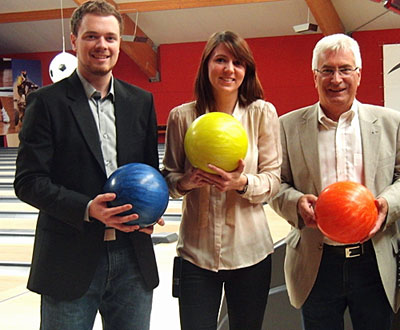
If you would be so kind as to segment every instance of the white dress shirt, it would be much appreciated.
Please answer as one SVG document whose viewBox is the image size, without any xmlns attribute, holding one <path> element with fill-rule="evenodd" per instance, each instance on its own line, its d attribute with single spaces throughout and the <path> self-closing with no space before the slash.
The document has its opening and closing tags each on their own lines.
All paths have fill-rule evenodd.
<svg viewBox="0 0 400 330">
<path fill-rule="evenodd" d="M 358 111 L 358 101 L 355 100 L 350 110 L 342 114 L 337 122 L 330 119 L 326 116 L 320 105 L 318 112 L 319 127 L 318 138 L 318 146 L 321 175 L 321 185 L 322 189 L 335 182 L 342 181 L 351 181 L 363 184 L 363 168 L 362 145 Z M 340 244 L 325 237 L 325 243 L 336 245 Z"/>
</svg>

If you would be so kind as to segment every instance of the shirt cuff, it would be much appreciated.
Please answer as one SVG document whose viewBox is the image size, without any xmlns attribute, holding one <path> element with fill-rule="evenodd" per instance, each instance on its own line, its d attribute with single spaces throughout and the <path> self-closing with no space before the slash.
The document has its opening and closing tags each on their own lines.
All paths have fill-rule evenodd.
<svg viewBox="0 0 400 330">
<path fill-rule="evenodd" d="M 92 222 L 92 221 L 89 217 L 89 208 L 92 202 L 92 200 L 90 200 L 87 205 L 84 216 L 84 221 L 87 222 Z"/>
</svg>

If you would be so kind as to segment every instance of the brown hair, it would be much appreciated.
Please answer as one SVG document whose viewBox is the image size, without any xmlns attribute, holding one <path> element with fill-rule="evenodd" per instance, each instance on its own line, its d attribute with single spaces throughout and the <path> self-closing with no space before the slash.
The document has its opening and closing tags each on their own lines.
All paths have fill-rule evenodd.
<svg viewBox="0 0 400 330">
<path fill-rule="evenodd" d="M 77 36 L 79 28 L 81 24 L 83 17 L 87 14 L 93 14 L 101 16 L 108 16 L 112 15 L 116 18 L 119 24 L 120 32 L 121 36 L 123 33 L 123 20 L 121 14 L 109 3 L 103 0 L 91 0 L 86 2 L 85 2 L 77 8 L 73 12 L 70 23 L 71 31 L 75 36 Z"/>
<path fill-rule="evenodd" d="M 257 75 L 255 61 L 251 51 L 246 41 L 234 32 L 229 31 L 215 32 L 209 39 L 204 49 L 195 82 L 194 91 L 196 99 L 196 111 L 198 116 L 204 114 L 207 108 L 210 111 L 216 111 L 215 106 L 216 106 L 211 84 L 209 80 L 208 71 L 208 63 L 211 55 L 215 48 L 222 43 L 226 46 L 231 53 L 235 57 L 245 65 L 246 70 L 244 79 L 239 89 L 239 106 L 247 106 L 256 100 L 264 98 L 263 89 Z"/>
</svg>

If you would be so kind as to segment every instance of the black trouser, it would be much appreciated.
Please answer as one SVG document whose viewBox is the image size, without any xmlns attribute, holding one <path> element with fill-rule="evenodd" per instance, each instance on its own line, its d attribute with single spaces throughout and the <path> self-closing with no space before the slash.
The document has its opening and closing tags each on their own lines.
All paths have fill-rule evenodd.
<svg viewBox="0 0 400 330">
<path fill-rule="evenodd" d="M 271 277 L 271 256 L 268 257 L 256 265 L 236 270 L 224 270 L 217 272 L 206 270 L 198 267 L 183 259 L 182 268 L 182 278 L 179 301 L 181 326 L 181 330 L 213 330 L 217 329 L 217 323 L 218 315 L 221 303 L 222 289 L 224 287 L 227 305 L 230 329 L 233 330 L 259 330 L 261 329 L 268 297 Z"/>
<path fill-rule="evenodd" d="M 324 245 L 323 255 L 317 278 L 313 288 L 302 309 L 305 330 L 342 330 L 344 326 L 344 311 L 348 307 L 354 330 L 390 330 L 393 312 L 387 298 L 382 284 L 372 243 L 368 241 L 363 247 L 362 252 L 359 248 L 349 249 L 346 257 L 346 249 L 342 247 L 335 247 Z"/>
</svg>

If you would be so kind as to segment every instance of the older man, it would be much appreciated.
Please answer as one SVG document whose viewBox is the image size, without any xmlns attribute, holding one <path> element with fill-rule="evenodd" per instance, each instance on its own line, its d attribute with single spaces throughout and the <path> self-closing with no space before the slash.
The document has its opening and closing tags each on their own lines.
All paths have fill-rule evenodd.
<svg viewBox="0 0 400 330">
<path fill-rule="evenodd" d="M 287 238 L 287 251 L 285 263 L 285 276 L 291 304 L 302 311 L 305 330 L 343 330 L 343 313 L 348 306 L 354 330 L 390 330 L 394 311 L 399 310 L 400 296 L 396 288 L 396 258 L 398 229 L 395 223 L 400 216 L 400 112 L 381 107 L 359 103 L 355 97 L 360 82 L 362 63 L 358 43 L 350 37 L 340 33 L 322 38 L 314 48 L 312 64 L 315 85 L 319 95 L 319 103 L 288 113 L 280 118 L 283 149 L 282 180 L 280 191 L 271 202 L 273 209 L 291 224 L 292 229 Z M 369 188 L 376 197 L 378 212 L 377 223 L 366 238 L 348 245 L 333 241 L 321 233 L 316 224 L 314 207 L 319 194 L 325 187 L 337 181 L 352 181 L 360 183 Z"/>
</svg>

